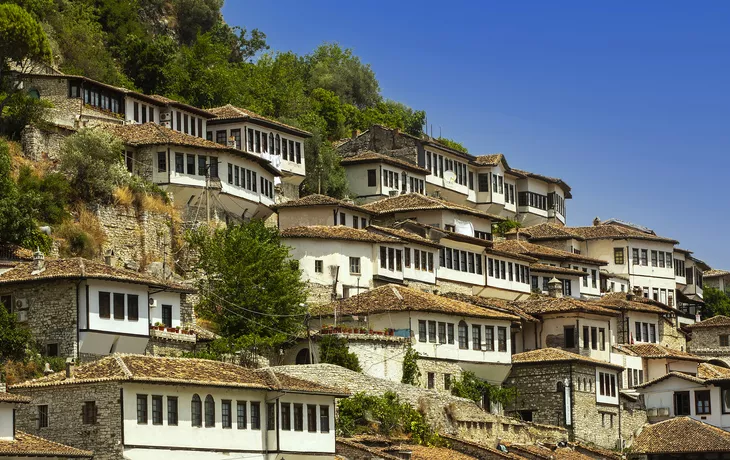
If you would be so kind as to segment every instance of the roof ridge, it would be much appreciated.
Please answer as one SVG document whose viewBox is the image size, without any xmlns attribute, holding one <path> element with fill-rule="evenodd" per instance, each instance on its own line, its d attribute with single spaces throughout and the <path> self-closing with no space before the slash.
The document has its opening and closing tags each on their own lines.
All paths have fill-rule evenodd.
<svg viewBox="0 0 730 460">
<path fill-rule="evenodd" d="M 283 389 L 283 385 L 282 385 L 280 380 L 274 371 L 269 367 L 265 369 L 265 370 L 274 382 L 275 384 L 275 390 L 281 390 Z"/>
<path fill-rule="evenodd" d="M 131 372 L 122 358 L 122 355 L 115 355 L 115 359 L 117 363 L 120 367 L 125 376 L 130 379 L 133 379 L 133 373 Z"/>
</svg>

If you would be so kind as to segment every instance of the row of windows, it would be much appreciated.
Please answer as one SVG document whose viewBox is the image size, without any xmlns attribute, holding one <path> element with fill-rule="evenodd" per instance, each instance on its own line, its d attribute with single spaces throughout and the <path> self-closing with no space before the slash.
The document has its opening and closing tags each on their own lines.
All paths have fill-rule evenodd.
<svg viewBox="0 0 730 460">
<path fill-rule="evenodd" d="M 359 217 L 352 214 L 352 227 L 356 229 L 361 228 L 365 229 L 367 226 L 367 219 L 364 217 Z M 339 225 L 346 226 L 347 224 L 347 214 L 341 211 L 333 210 L 334 216 L 334 221 L 336 226 L 339 219 Z"/>
<path fill-rule="evenodd" d="M 406 172 L 402 172 L 400 176 L 397 172 L 387 170 L 383 170 L 382 178 L 383 186 L 399 190 L 400 188 L 404 194 L 409 192 L 425 194 L 425 181 L 416 177 L 409 177 Z M 373 169 L 369 169 L 367 172 L 367 179 L 368 187 L 376 187 L 377 183 L 377 170 Z M 408 188 L 408 184 L 410 184 L 410 191 Z M 402 186 L 402 189 L 398 186 Z"/>
<path fill-rule="evenodd" d="M 141 123 L 154 122 L 154 106 L 145 104 L 138 103 L 137 101 L 133 101 L 133 118 L 137 123 Z"/>
<path fill-rule="evenodd" d="M 710 390 L 705 390 L 701 391 L 694 391 L 695 401 L 695 415 L 707 415 L 711 414 L 711 394 Z M 691 415 L 690 410 L 690 391 L 679 391 L 674 393 L 674 406 L 675 416 L 687 416 Z M 726 405 L 723 403 L 723 413 L 726 413 Z M 723 400 L 727 390 L 723 390 Z"/>
<path fill-rule="evenodd" d="M 626 368 L 627 378 L 627 383 L 628 388 L 634 388 L 634 386 L 639 385 L 643 383 L 643 369 L 632 369 Z"/>
<path fill-rule="evenodd" d="M 634 340 L 638 342 L 657 343 L 656 325 L 644 322 L 635 322 L 635 333 Z"/>
<path fill-rule="evenodd" d="M 113 298 L 113 311 L 114 319 L 124 320 L 126 318 L 131 321 L 137 321 L 139 318 L 139 296 L 134 294 L 114 293 L 101 291 L 98 293 L 99 303 L 99 314 L 100 318 L 111 318 L 112 300 Z M 125 313 L 125 298 L 126 300 L 126 316 Z"/>
<path fill-rule="evenodd" d="M 616 396 L 616 375 L 607 373 L 599 372 L 599 393 L 601 396 L 614 397 Z"/>
<path fill-rule="evenodd" d="M 172 118 L 176 121 L 172 129 L 180 132 L 203 138 L 203 119 L 177 111 L 172 111 L 173 116 Z"/>
<path fill-rule="evenodd" d="M 662 268 L 672 268 L 673 264 L 673 257 L 671 252 L 667 252 L 654 250 L 650 250 L 651 258 L 651 266 Z M 632 248 L 632 264 L 635 265 L 648 266 L 648 259 L 649 251 L 646 249 Z M 623 248 L 614 248 L 614 258 L 616 264 L 623 264 Z M 618 257 L 621 262 L 616 261 Z"/>
<path fill-rule="evenodd" d="M 686 284 L 689 285 L 695 284 L 698 286 L 703 286 L 703 275 L 702 271 L 698 270 L 696 271 L 694 267 L 686 268 Z"/>
<path fill-rule="evenodd" d="M 197 155 L 197 162 L 195 154 L 186 154 L 175 152 L 175 172 L 178 174 L 197 175 L 202 176 L 210 175 L 211 178 L 218 178 L 218 158 L 213 156 L 209 157 L 204 155 Z M 158 152 L 158 172 L 164 172 L 166 168 L 165 164 L 161 162 L 161 157 L 165 158 L 164 152 Z"/>
<path fill-rule="evenodd" d="M 257 173 L 254 171 L 228 163 L 228 182 L 229 184 L 249 190 L 253 192 L 257 192 Z"/>
<path fill-rule="evenodd" d="M 167 396 L 167 417 L 164 419 L 163 395 L 151 395 L 151 412 L 148 402 L 149 397 L 145 394 L 137 394 L 137 424 L 148 424 L 151 416 L 152 425 L 163 425 L 165 420 L 168 426 L 178 426 L 178 397 Z M 210 395 L 205 396 L 204 406 L 199 395 L 194 394 L 191 399 L 191 427 L 202 427 L 204 422 L 206 428 L 214 428 L 216 424 L 216 406 L 214 398 Z M 235 401 L 236 407 L 235 419 L 236 429 L 248 429 L 259 430 L 261 426 L 261 402 L 250 401 Z M 280 403 L 280 421 L 282 430 L 289 430 L 304 431 L 304 404 Z M 330 419 L 329 406 L 306 404 L 308 432 L 317 432 L 319 415 L 319 431 L 327 434 L 330 430 Z M 233 400 L 221 400 L 221 427 L 225 429 L 232 429 L 234 423 Z M 267 403 L 267 416 L 266 425 L 268 430 L 276 430 L 276 403 Z"/>
<path fill-rule="evenodd" d="M 547 201 L 548 209 L 554 209 L 558 213 L 565 217 L 566 216 L 565 199 L 560 195 L 556 192 L 550 192 L 547 197 Z"/>
<path fill-rule="evenodd" d="M 515 281 L 520 283 L 529 284 L 530 280 L 530 276 L 529 267 L 524 265 L 491 258 L 488 258 L 488 276 L 504 280 Z"/>
<path fill-rule="evenodd" d="M 246 151 L 252 153 L 267 153 L 271 155 L 281 155 L 283 160 L 294 162 L 298 164 L 302 164 L 302 146 L 301 142 L 296 141 L 284 138 L 278 134 L 268 133 L 250 128 L 246 130 Z M 241 129 L 230 129 L 230 138 L 227 130 L 219 130 L 215 132 L 215 142 L 224 145 L 228 145 L 228 140 L 230 139 L 232 146 L 237 149 L 242 150 L 242 136 Z M 207 131 L 207 139 L 213 141 L 213 131 Z"/>
<path fill-rule="evenodd" d="M 547 196 L 532 192 L 520 192 L 518 198 L 518 206 L 528 206 L 544 210 L 547 210 Z"/>
<path fill-rule="evenodd" d="M 380 267 L 387 270 L 394 271 L 402 271 L 402 249 L 388 248 L 384 246 L 380 246 Z"/>
<path fill-rule="evenodd" d="M 426 163 L 425 167 L 435 176 L 442 178 L 445 170 L 454 172 L 456 176 L 455 182 L 461 185 L 465 185 L 469 184 L 469 188 L 473 190 L 473 173 L 469 171 L 466 164 L 462 162 L 456 161 L 442 155 L 426 151 Z"/>
<path fill-rule="evenodd" d="M 475 273 L 480 275 L 483 273 L 482 262 L 482 258 L 481 254 L 449 248 L 441 248 L 439 253 L 440 267 L 444 267 L 448 269 L 471 273 Z"/>
<path fill-rule="evenodd" d="M 69 87 L 69 98 L 79 98 L 83 96 L 84 105 L 85 104 L 104 110 L 110 111 L 114 113 L 123 113 L 123 109 L 121 99 L 118 95 L 111 93 L 101 89 L 92 87 L 92 88 L 85 87 L 82 92 L 81 86 L 76 82 L 70 82 Z"/>
<path fill-rule="evenodd" d="M 434 272 L 434 257 L 433 253 L 416 249 L 413 249 L 413 256 L 411 259 L 411 248 L 405 248 L 405 266 L 410 268 L 412 261 L 414 270 L 421 270 L 430 272 Z"/>
<path fill-rule="evenodd" d="M 606 349 L 606 333 L 605 328 L 592 327 L 584 325 L 582 329 L 583 349 L 589 349 L 605 351 Z M 564 335 L 563 333 L 564 348 L 572 349 L 577 347 L 576 346 L 578 339 L 576 334 L 577 330 L 575 326 L 564 326 Z"/>
<path fill-rule="evenodd" d="M 507 184 L 503 177 L 503 176 L 491 173 L 492 193 L 504 194 L 505 203 L 515 204 L 515 186 L 512 184 Z M 478 176 L 478 192 L 489 192 L 490 175 L 489 173 L 480 173 Z"/>
<path fill-rule="evenodd" d="M 549 282 L 552 277 L 546 276 L 542 277 L 542 283 L 540 289 L 539 276 L 531 276 L 531 291 L 538 291 L 549 292 Z M 559 279 L 562 285 L 562 292 L 564 296 L 572 296 L 572 285 L 570 280 L 564 279 Z"/>
<path fill-rule="evenodd" d="M 419 342 L 425 343 L 454 344 L 454 335 L 455 327 L 454 323 L 419 320 L 418 329 Z M 482 325 L 473 324 L 471 327 L 471 349 L 481 351 L 495 351 L 495 326 L 484 326 L 484 335 L 482 336 Z M 458 328 L 460 349 L 469 349 L 469 326 L 464 321 L 460 321 Z M 497 348 L 499 352 L 507 352 L 507 343 L 506 341 L 507 331 L 506 327 L 497 327 Z"/>
</svg>

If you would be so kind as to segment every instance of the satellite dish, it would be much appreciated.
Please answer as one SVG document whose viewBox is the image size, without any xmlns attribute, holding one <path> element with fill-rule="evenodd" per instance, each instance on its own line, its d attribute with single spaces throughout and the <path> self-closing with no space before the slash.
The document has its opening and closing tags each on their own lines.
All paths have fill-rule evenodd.
<svg viewBox="0 0 730 460">
<path fill-rule="evenodd" d="M 446 170 L 445 172 L 444 170 L 444 179 L 446 183 L 453 184 L 456 180 L 457 176 L 454 172 L 450 170 Z"/>
</svg>

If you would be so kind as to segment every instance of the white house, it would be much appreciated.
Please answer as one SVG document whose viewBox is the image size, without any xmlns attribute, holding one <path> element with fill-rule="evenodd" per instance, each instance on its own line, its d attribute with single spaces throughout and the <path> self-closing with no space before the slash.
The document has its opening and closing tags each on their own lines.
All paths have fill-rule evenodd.
<svg viewBox="0 0 730 460">
<path fill-rule="evenodd" d="M 183 211 L 190 220 L 205 220 L 209 213 L 216 213 L 219 218 L 242 220 L 257 218 L 266 219 L 272 212 L 271 207 L 274 203 L 274 181 L 281 173 L 267 159 L 190 135 L 177 132 L 163 126 L 151 123 L 140 125 L 111 126 L 107 128 L 125 144 L 125 160 L 129 171 L 155 183 L 172 195 L 175 205 Z"/>
<path fill-rule="evenodd" d="M 357 229 L 364 229 L 370 224 L 373 212 L 355 204 L 349 201 L 339 200 L 325 195 L 313 194 L 302 198 L 279 203 L 273 207 L 278 214 L 278 225 L 281 230 L 291 227 L 316 225 L 323 226 L 334 226 L 338 225 L 347 226 Z"/>
<path fill-rule="evenodd" d="M 313 319 L 309 326 L 327 330 L 334 327 L 368 331 L 387 331 L 395 336 L 407 339 L 405 343 L 399 346 L 401 352 L 392 358 L 402 367 L 403 347 L 409 343 L 420 354 L 418 362 L 422 373 L 421 386 L 448 390 L 450 378 L 458 378 L 462 370 L 472 371 L 480 378 L 499 385 L 510 370 L 512 343 L 512 323 L 519 320 L 518 316 L 493 309 L 478 306 L 399 285 L 390 284 L 381 286 L 356 296 L 315 307 L 311 312 Z M 382 378 L 400 379 L 401 374 L 395 372 L 388 376 L 373 375 Z M 380 347 L 376 342 L 371 347 Z M 366 372 L 372 368 L 368 366 Z"/>
<path fill-rule="evenodd" d="M 359 201 L 370 202 L 383 198 L 408 193 L 426 194 L 426 177 L 432 172 L 405 160 L 370 151 L 365 151 L 352 156 L 343 158 L 340 162 L 347 174 L 349 190 L 357 197 Z"/>
<path fill-rule="evenodd" d="M 305 178 L 305 152 L 304 148 L 305 140 L 312 136 L 309 132 L 260 115 L 246 109 L 228 105 L 207 110 L 216 117 L 208 121 L 206 136 L 207 140 L 258 156 L 272 162 L 276 168 L 283 172 L 282 181 L 282 194 L 289 199 L 295 199 L 299 197 L 298 188 Z"/>
<path fill-rule="evenodd" d="M 12 386 L 12 392 L 32 397 L 35 404 L 18 411 L 18 425 L 28 431 L 45 435 L 50 439 L 77 447 L 96 446 L 101 458 L 155 459 L 161 456 L 183 459 L 226 459 L 235 456 L 266 460 L 285 457 L 295 459 L 333 459 L 335 451 L 335 399 L 349 396 L 346 391 L 307 382 L 278 373 L 271 369 L 247 369 L 231 364 L 201 359 L 165 358 L 134 355 L 115 355 L 75 368 L 69 364 L 67 371 Z M 39 426 L 37 421 L 42 406 L 46 416 L 45 426 Z"/>
<path fill-rule="evenodd" d="M 49 441 L 43 438 L 17 430 L 16 415 L 18 408 L 30 405 L 31 398 L 24 396 L 5 392 L 4 386 L 0 394 L 0 459 L 19 460 L 28 458 L 59 459 L 86 458 L 90 459 L 94 456 L 93 452 L 74 448 L 69 446 Z M 41 425 L 48 420 L 47 405 L 45 412 L 39 411 L 37 424 Z"/>
</svg>

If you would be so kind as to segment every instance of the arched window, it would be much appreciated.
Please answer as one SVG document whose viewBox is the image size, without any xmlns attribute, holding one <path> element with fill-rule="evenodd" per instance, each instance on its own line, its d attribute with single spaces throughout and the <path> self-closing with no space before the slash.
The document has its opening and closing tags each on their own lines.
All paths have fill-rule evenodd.
<svg viewBox="0 0 730 460">
<path fill-rule="evenodd" d="M 579 392 L 582 388 L 581 383 L 581 379 L 578 379 L 578 390 Z"/>
<path fill-rule="evenodd" d="M 311 364 L 310 353 L 309 349 L 308 348 L 304 348 L 297 354 L 295 362 L 298 365 L 307 364 Z"/>
<path fill-rule="evenodd" d="M 589 391 L 592 391 L 592 380 L 589 379 L 588 382 L 589 387 Z"/>
<path fill-rule="evenodd" d="M 215 403 L 213 398 L 211 395 L 207 395 L 205 399 L 205 427 L 215 427 Z"/>
<path fill-rule="evenodd" d="M 32 98 L 36 99 L 40 99 L 40 93 L 36 88 L 32 88 L 28 91 L 28 95 Z"/>
<path fill-rule="evenodd" d="M 468 349 L 469 340 L 468 335 L 468 326 L 465 321 L 460 321 L 458 326 L 459 348 L 462 349 Z"/>
<path fill-rule="evenodd" d="M 281 155 L 281 144 L 280 137 L 277 133 L 276 137 L 275 146 L 275 154 L 277 155 Z"/>
<path fill-rule="evenodd" d="M 588 391 L 587 382 L 587 381 L 584 377 L 583 382 L 583 387 L 584 391 Z"/>
<path fill-rule="evenodd" d="M 558 393 L 562 393 L 563 392 L 565 387 L 564 388 L 564 384 L 562 381 L 558 381 L 556 387 L 557 387 L 556 390 Z"/>
<path fill-rule="evenodd" d="M 202 427 L 202 406 L 200 397 L 195 393 L 192 398 L 191 405 L 191 423 L 193 427 Z"/>
<path fill-rule="evenodd" d="M 269 148 L 268 153 L 270 154 L 274 154 L 275 148 L 274 139 L 274 135 L 275 134 L 271 133 L 269 135 Z"/>
</svg>

